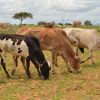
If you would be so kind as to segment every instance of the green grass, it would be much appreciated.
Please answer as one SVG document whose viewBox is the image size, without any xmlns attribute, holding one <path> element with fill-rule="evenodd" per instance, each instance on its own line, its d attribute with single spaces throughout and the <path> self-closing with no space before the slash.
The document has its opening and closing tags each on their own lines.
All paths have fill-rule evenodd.
<svg viewBox="0 0 100 100">
<path fill-rule="evenodd" d="M 1 68 L 0 73 L 0 100 L 70 100 L 99 100 L 100 96 L 100 62 L 98 54 L 100 54 L 100 52 L 96 52 L 94 53 L 96 64 L 94 65 L 91 64 L 91 61 L 87 61 L 87 62 L 81 65 L 82 69 L 82 73 L 78 74 L 76 74 L 68 73 L 66 65 L 60 57 L 58 58 L 58 62 L 60 66 L 61 67 L 57 68 L 55 66 L 55 74 L 53 75 L 50 74 L 50 79 L 48 80 L 40 80 L 37 74 L 37 72 L 34 66 L 31 63 L 31 70 L 30 68 L 32 79 L 28 79 L 22 66 L 19 60 L 19 66 L 14 76 L 11 77 L 11 79 L 6 79 L 6 77 L 3 70 Z M 12 66 L 13 64 L 11 55 L 8 55 L 7 61 L 7 68 L 9 72 L 10 74 L 11 72 Z M 51 53 L 49 52 L 44 52 L 47 59 L 51 60 Z M 85 54 L 81 54 L 82 58 L 85 58 L 87 55 L 87 50 Z"/>
<path fill-rule="evenodd" d="M 67 67 L 64 62 L 59 56 L 58 61 L 58 63 L 60 67 L 58 68 L 55 67 L 55 74 L 53 75 L 50 74 L 50 79 L 48 80 L 40 80 L 37 74 L 37 72 L 34 66 L 31 63 L 31 67 L 30 69 L 32 78 L 30 79 L 28 79 L 22 66 L 20 61 L 19 60 L 19 65 L 16 72 L 14 76 L 11 76 L 11 79 L 7 79 L 5 74 L 1 67 L 0 70 L 0 100 L 100 100 L 100 55 L 99 57 L 100 51 L 96 51 L 93 53 L 96 65 L 92 65 L 90 60 L 81 65 L 82 69 L 82 71 L 80 74 L 76 74 L 68 73 L 67 68 Z M 10 74 L 12 69 L 13 64 L 12 57 L 13 56 L 9 55 L 7 57 L 7 70 L 8 70 Z M 51 53 L 46 51 L 44 53 L 47 59 L 51 61 Z M 87 51 L 86 49 L 84 54 L 82 54 L 80 53 L 82 59 L 85 59 L 87 56 Z M 14 29 L 15 32 L 17 29 L 16 27 L 16 30 Z M 8 33 L 10 33 L 9 31 Z"/>
<path fill-rule="evenodd" d="M 16 31 L 20 28 L 18 25 L 13 25 L 11 28 L 7 29 L 1 29 L 0 27 L 0 33 L 12 34 L 13 32 L 13 34 L 17 32 Z M 99 33 L 100 31 L 100 26 L 86 26 L 82 25 L 82 26 L 79 27 L 82 28 L 86 28 L 90 29 L 93 28 L 97 30 Z M 24 26 L 33 27 L 40 27 L 40 28 L 44 26 L 40 25 L 23 25 L 24 28 Z M 55 26 L 56 28 L 60 28 L 73 27 L 72 25 L 66 25 L 68 26 L 63 26 L 61 27 Z"/>
</svg>

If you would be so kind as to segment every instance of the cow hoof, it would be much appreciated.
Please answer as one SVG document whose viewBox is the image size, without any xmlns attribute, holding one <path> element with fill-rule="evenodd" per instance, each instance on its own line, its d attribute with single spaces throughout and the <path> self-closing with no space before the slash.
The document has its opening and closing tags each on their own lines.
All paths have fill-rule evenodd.
<svg viewBox="0 0 100 100">
<path fill-rule="evenodd" d="M 73 71 L 69 70 L 68 71 L 69 73 L 73 73 Z"/>
<path fill-rule="evenodd" d="M 12 77 L 8 76 L 7 75 L 7 79 L 10 79 Z"/>
<path fill-rule="evenodd" d="M 80 63 L 81 64 L 85 62 L 85 61 L 82 60 Z"/>
<path fill-rule="evenodd" d="M 28 79 L 31 79 L 33 77 L 29 76 L 28 75 Z"/>
<path fill-rule="evenodd" d="M 15 70 L 12 70 L 11 75 L 14 76 Z"/>
<path fill-rule="evenodd" d="M 82 70 L 79 70 L 74 73 L 76 74 L 81 74 L 82 72 Z"/>
<path fill-rule="evenodd" d="M 56 73 L 53 71 L 50 73 L 53 75 Z"/>
<path fill-rule="evenodd" d="M 93 65 L 96 65 L 94 64 L 96 63 L 92 62 Z"/>
<path fill-rule="evenodd" d="M 52 75 L 56 73 L 54 72 L 56 71 L 52 70 L 50 71 Z"/>
<path fill-rule="evenodd" d="M 39 76 L 39 77 L 42 81 L 44 78 L 43 76 Z"/>
</svg>

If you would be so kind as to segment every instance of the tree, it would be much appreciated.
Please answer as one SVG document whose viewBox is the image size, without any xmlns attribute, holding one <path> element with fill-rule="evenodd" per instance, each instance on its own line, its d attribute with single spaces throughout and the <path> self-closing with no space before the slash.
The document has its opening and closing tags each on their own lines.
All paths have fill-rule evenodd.
<svg viewBox="0 0 100 100">
<path fill-rule="evenodd" d="M 92 25 L 91 21 L 87 20 L 84 22 L 84 25 Z"/>
<path fill-rule="evenodd" d="M 38 25 L 42 25 L 46 22 L 43 21 L 40 21 L 36 24 Z"/>
<path fill-rule="evenodd" d="M 70 23 L 65 23 L 65 25 L 73 25 Z"/>
<path fill-rule="evenodd" d="M 25 20 L 27 18 L 33 18 L 32 14 L 28 12 L 21 12 L 14 14 L 15 15 L 11 18 L 17 19 L 21 21 L 20 25 L 22 25 L 23 20 Z"/>
<path fill-rule="evenodd" d="M 63 26 L 63 23 L 57 23 L 62 26 Z"/>
</svg>

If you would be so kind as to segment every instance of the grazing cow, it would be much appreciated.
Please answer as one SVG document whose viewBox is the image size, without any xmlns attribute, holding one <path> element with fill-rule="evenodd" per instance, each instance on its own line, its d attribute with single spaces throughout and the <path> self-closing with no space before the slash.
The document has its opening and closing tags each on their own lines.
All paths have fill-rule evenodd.
<svg viewBox="0 0 100 100">
<path fill-rule="evenodd" d="M 53 28 L 53 24 L 51 23 L 44 22 L 43 24 L 45 28 Z"/>
<path fill-rule="evenodd" d="M 96 46 L 92 49 L 94 50 L 97 51 L 95 50 L 100 50 L 100 36 L 96 36 Z"/>
<path fill-rule="evenodd" d="M 81 21 L 73 21 L 73 26 L 74 28 L 80 26 L 81 25 Z"/>
<path fill-rule="evenodd" d="M 56 60 L 56 56 L 59 54 L 64 60 L 67 65 L 69 60 L 70 66 L 68 68 L 69 72 L 70 71 L 78 72 L 80 69 L 80 58 L 77 56 L 75 54 L 69 41 L 67 35 L 66 37 L 66 33 L 62 30 L 50 28 L 28 28 L 26 27 L 24 28 L 19 29 L 17 33 L 15 34 L 24 35 L 28 35 L 37 37 L 40 41 L 40 43 L 42 50 L 48 50 L 52 52 L 52 69 L 54 72 L 54 65 L 56 65 L 55 60 Z"/>
<path fill-rule="evenodd" d="M 6 69 L 6 54 L 9 53 L 16 56 L 22 56 L 26 58 L 26 72 L 28 77 L 30 78 L 29 66 L 29 62 L 32 61 L 33 65 L 34 64 L 38 71 L 38 75 L 39 73 L 40 77 L 42 73 L 42 77 L 45 79 L 49 79 L 49 71 L 50 69 L 46 60 L 40 47 L 39 40 L 36 38 L 32 36 L 27 36 L 12 34 L 0 34 L 0 45 L 1 63 L 2 67 L 5 72 L 7 76 L 8 79 L 10 77 L 8 71 Z M 39 67 L 38 65 L 39 63 Z"/>
<path fill-rule="evenodd" d="M 94 61 L 92 56 L 92 52 L 94 48 L 96 45 L 96 39 L 97 41 L 96 36 L 97 38 L 96 33 L 97 33 L 96 30 L 92 29 L 88 29 L 74 28 L 66 28 L 64 29 L 63 29 L 66 33 L 69 38 L 70 42 L 75 46 L 77 47 L 76 49 L 76 53 L 78 53 L 78 47 L 82 47 L 84 48 L 84 47 L 88 49 L 89 53 L 89 56 L 83 61 L 81 62 L 84 62 L 88 60 L 89 59 L 93 60 L 92 61 L 92 64 L 94 64 Z"/>
<path fill-rule="evenodd" d="M 7 23 L 0 23 L 0 28 L 3 29 L 10 29 L 11 28 L 11 24 Z"/>
</svg>

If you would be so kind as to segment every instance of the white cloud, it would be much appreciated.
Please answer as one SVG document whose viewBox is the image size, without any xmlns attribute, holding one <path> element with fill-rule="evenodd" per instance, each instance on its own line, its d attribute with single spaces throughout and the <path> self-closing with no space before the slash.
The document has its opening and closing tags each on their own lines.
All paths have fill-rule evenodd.
<svg viewBox="0 0 100 100">
<path fill-rule="evenodd" d="M 31 12 L 33 14 L 34 18 L 35 19 L 31 19 L 25 20 L 25 22 L 30 23 L 35 23 L 42 20 L 50 21 L 54 21 L 58 22 L 62 21 L 71 22 L 74 20 L 78 19 L 82 21 L 87 20 L 95 21 L 96 23 L 100 23 L 99 17 L 100 15 L 99 13 L 100 11 L 99 3 L 100 5 L 100 0 L 0 0 L 0 21 L 4 21 L 7 22 L 5 21 L 12 23 L 17 23 L 19 22 L 11 18 L 16 12 L 25 11 Z"/>
</svg>

